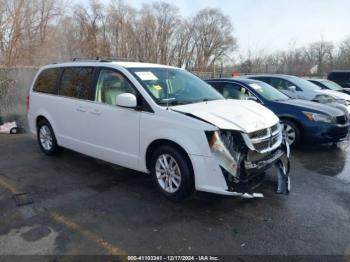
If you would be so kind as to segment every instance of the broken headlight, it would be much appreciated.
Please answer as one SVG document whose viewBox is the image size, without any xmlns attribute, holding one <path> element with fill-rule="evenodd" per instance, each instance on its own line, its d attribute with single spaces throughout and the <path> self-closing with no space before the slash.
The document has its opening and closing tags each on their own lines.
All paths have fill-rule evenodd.
<svg viewBox="0 0 350 262">
<path fill-rule="evenodd" d="M 212 153 L 218 162 L 218 164 L 233 176 L 238 178 L 239 174 L 239 167 L 240 163 L 241 155 L 243 151 L 242 149 L 244 142 L 239 132 L 225 131 L 217 131 L 213 132 L 206 132 L 210 148 Z"/>
</svg>

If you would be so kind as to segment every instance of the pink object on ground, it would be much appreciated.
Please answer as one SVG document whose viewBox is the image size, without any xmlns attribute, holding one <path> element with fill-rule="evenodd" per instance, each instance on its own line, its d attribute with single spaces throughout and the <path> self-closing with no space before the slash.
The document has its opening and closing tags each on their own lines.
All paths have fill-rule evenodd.
<svg viewBox="0 0 350 262">
<path fill-rule="evenodd" d="M 0 133 L 5 133 L 9 134 L 11 130 L 12 129 L 17 127 L 17 126 L 16 122 L 10 122 L 6 123 L 2 124 L 4 125 L 0 125 Z"/>
</svg>

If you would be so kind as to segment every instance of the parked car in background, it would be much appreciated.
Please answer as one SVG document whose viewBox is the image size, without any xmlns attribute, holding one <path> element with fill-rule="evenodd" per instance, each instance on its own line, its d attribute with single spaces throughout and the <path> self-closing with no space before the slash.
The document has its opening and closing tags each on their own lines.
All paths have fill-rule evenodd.
<svg viewBox="0 0 350 262">
<path fill-rule="evenodd" d="M 295 76 L 287 75 L 248 75 L 247 78 L 258 80 L 265 82 L 269 84 L 288 96 L 292 98 L 296 98 L 306 100 L 330 104 L 340 109 L 350 115 L 350 95 L 343 93 L 331 90 L 327 90 L 323 89 L 316 85 L 304 79 Z"/>
<path fill-rule="evenodd" d="M 350 70 L 335 70 L 331 72 L 328 75 L 327 79 L 334 82 L 338 84 L 344 88 L 350 88 Z"/>
<path fill-rule="evenodd" d="M 44 153 L 50 156 L 59 153 L 63 147 L 131 169 L 151 174 L 155 184 L 162 194 L 172 200 L 180 200 L 192 194 L 195 190 L 233 196 L 255 197 L 252 191 L 261 183 L 268 168 L 276 166 L 278 181 L 277 193 L 289 194 L 289 147 L 283 138 L 282 131 L 278 117 L 268 109 L 252 101 L 241 101 L 227 100 L 207 83 L 185 70 L 173 67 L 154 64 L 97 60 L 48 65 L 40 69 L 33 82 L 28 99 L 28 119 L 31 132 L 37 135 L 38 143 Z"/>
<path fill-rule="evenodd" d="M 347 114 L 338 109 L 328 105 L 299 99 L 292 99 L 268 84 L 264 82 L 250 79 L 229 78 L 227 79 L 211 79 L 207 81 L 227 99 L 254 100 L 268 108 L 272 111 L 279 117 L 282 124 L 286 139 L 291 146 L 301 143 L 320 143 L 337 142 L 343 140 L 348 134 L 350 123 Z"/>
<path fill-rule="evenodd" d="M 323 89 L 327 89 L 336 91 L 341 92 L 348 94 L 350 94 L 350 88 L 344 88 L 339 85 L 336 83 L 332 81 L 325 79 L 309 79 L 307 80 L 317 85 Z"/>
</svg>

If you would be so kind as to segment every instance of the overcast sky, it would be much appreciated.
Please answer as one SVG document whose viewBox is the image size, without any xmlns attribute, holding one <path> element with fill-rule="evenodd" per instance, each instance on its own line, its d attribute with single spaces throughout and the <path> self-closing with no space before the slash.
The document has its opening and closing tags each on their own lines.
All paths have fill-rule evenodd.
<svg viewBox="0 0 350 262">
<path fill-rule="evenodd" d="M 223 13 L 230 17 L 234 26 L 234 34 L 238 39 L 239 44 L 241 51 L 252 49 L 253 51 L 264 50 L 268 52 L 283 49 L 287 49 L 292 42 L 299 46 L 322 39 L 330 41 L 339 42 L 350 35 L 350 0 L 170 0 L 164 0 L 177 6 L 184 17 L 192 16 L 198 11 L 203 8 L 212 7 L 221 9 Z M 150 2 L 146 0 L 128 0 L 124 2 L 139 8 L 143 3 Z M 103 2 L 110 2 L 107 0 L 103 0 Z"/>
</svg>

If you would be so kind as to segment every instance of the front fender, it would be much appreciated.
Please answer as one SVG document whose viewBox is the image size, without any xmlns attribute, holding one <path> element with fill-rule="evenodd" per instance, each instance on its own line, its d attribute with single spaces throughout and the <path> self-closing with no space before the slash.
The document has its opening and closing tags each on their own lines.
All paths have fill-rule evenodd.
<svg viewBox="0 0 350 262">
<path fill-rule="evenodd" d="M 204 132 L 205 131 L 201 132 L 197 130 L 191 130 L 183 131 L 172 128 L 163 127 L 151 131 L 150 133 L 148 129 L 141 131 L 140 150 L 140 168 L 146 171 L 146 156 L 147 150 L 151 144 L 155 141 L 160 140 L 168 140 L 177 144 L 184 149 L 189 156 L 192 155 L 200 156 L 211 157 L 209 145 Z"/>
</svg>

